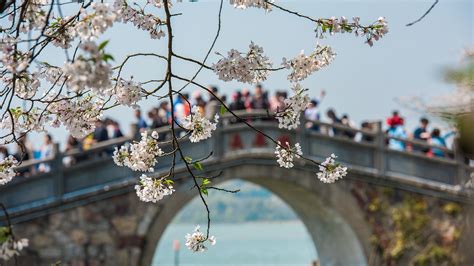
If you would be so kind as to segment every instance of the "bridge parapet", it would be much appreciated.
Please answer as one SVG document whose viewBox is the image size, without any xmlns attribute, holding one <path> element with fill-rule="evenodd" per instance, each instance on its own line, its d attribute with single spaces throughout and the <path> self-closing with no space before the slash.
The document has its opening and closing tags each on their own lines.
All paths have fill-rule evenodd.
<svg viewBox="0 0 474 266">
<path fill-rule="evenodd" d="M 385 145 L 389 139 L 380 128 L 374 132 L 350 128 L 339 125 L 329 124 L 318 121 L 310 121 L 319 127 L 321 131 L 313 131 L 300 128 L 293 131 L 278 128 L 277 123 L 264 118 L 250 122 L 261 133 L 256 131 L 230 117 L 225 117 L 211 139 L 197 143 L 191 143 L 184 139 L 181 144 L 187 156 L 197 159 L 206 157 L 212 153 L 203 163 L 215 164 L 253 160 L 268 163 L 274 160 L 275 144 L 268 140 L 262 133 L 266 134 L 281 142 L 300 143 L 304 154 L 314 160 L 321 161 L 332 153 L 337 154 L 340 161 L 349 167 L 349 178 L 360 179 L 367 182 L 396 187 L 412 191 L 460 201 L 472 202 L 472 190 L 465 188 L 464 184 L 469 180 L 472 169 L 464 163 L 464 158 L 452 157 L 453 151 L 440 147 L 448 156 L 443 158 L 437 157 L 428 157 L 422 153 L 391 150 Z M 36 167 L 40 163 L 51 164 L 51 171 L 28 177 L 18 177 L 8 184 L 0 188 L 0 201 L 6 205 L 14 222 L 31 219 L 64 208 L 68 208 L 115 195 L 132 189 L 138 175 L 127 168 L 116 166 L 111 157 L 114 147 L 133 141 L 128 136 L 99 143 L 87 151 L 78 150 L 65 153 L 56 153 L 56 157 L 46 160 L 24 162 L 19 170 Z M 358 141 L 340 136 L 329 136 L 326 132 L 335 129 L 370 137 L 372 141 Z M 172 157 L 158 158 L 158 163 L 154 174 L 159 175 L 168 170 L 172 162 Z M 413 146 L 433 148 L 426 143 L 403 139 L 403 141 Z M 301 160 L 296 164 L 310 171 L 317 171 L 316 167 Z M 64 156 L 78 159 L 77 163 L 66 167 L 63 163 Z M 254 112 L 241 114 L 243 119 L 260 114 L 263 118 L 266 113 Z M 169 144 L 162 147 L 165 151 L 171 149 Z M 177 161 L 177 169 L 182 168 L 182 162 Z M 164 133 L 169 129 L 163 128 L 158 131 Z M 180 178 L 187 177 L 183 173 Z"/>
</svg>

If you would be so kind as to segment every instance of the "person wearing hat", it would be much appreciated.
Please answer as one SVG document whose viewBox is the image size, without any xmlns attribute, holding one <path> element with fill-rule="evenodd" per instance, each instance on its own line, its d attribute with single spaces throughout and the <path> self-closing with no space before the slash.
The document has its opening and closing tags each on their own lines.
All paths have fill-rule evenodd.
<svg viewBox="0 0 474 266">
<path fill-rule="evenodd" d="M 387 131 L 387 134 L 390 138 L 388 144 L 389 144 L 389 148 L 402 151 L 405 150 L 405 142 L 399 139 L 406 139 L 407 135 L 403 127 L 404 122 L 404 118 L 400 117 L 397 111 L 394 111 L 392 117 L 388 118 L 387 121 L 389 128 Z M 393 139 L 393 138 L 397 138 L 398 139 Z"/>
</svg>

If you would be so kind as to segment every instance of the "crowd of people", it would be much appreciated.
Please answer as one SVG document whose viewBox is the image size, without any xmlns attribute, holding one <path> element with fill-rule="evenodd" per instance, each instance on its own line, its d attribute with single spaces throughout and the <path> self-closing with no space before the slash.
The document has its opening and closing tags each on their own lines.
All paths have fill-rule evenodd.
<svg viewBox="0 0 474 266">
<path fill-rule="evenodd" d="M 445 148 L 447 148 L 447 140 L 455 135 L 455 131 L 448 132 L 447 134 L 442 135 L 440 128 L 435 128 L 429 129 L 429 120 L 426 118 L 421 118 L 417 127 L 411 134 L 408 134 L 404 128 L 404 119 L 399 115 L 398 111 L 394 111 L 391 117 L 387 118 L 386 122 L 388 126 L 387 133 L 390 138 L 388 144 L 391 149 L 400 150 L 406 150 L 426 153 L 429 156 L 445 157 L 447 155 L 444 150 L 436 147 L 428 147 L 424 145 L 419 145 L 425 143 L 434 146 Z M 417 141 L 409 144 L 403 140 L 408 138 Z"/>
<path fill-rule="evenodd" d="M 134 113 L 138 132 L 152 128 L 159 128 L 170 124 L 172 120 L 172 113 L 178 124 L 191 113 L 191 106 L 197 106 L 203 116 L 212 119 L 224 102 L 233 111 L 268 110 L 273 113 L 283 110 L 285 106 L 285 100 L 288 96 L 287 91 L 277 91 L 271 96 L 261 85 L 257 85 L 252 92 L 247 89 L 239 90 L 232 93 L 228 103 L 226 95 L 220 93 L 219 89 L 214 86 L 209 87 L 209 95 L 202 95 L 198 90 L 191 94 L 181 93 L 174 101 L 172 111 L 169 102 L 165 101 L 160 102 L 158 106 L 149 110 L 145 116 L 140 109 L 135 109 Z M 439 128 L 429 129 L 429 120 L 421 117 L 419 125 L 413 132 L 408 133 L 404 126 L 405 122 L 398 112 L 394 111 L 386 121 L 387 127 L 386 133 L 389 137 L 387 144 L 389 148 L 396 150 L 404 150 L 424 153 L 430 156 L 443 157 L 448 156 L 443 148 L 430 147 L 424 143 L 441 147 L 447 147 L 447 139 L 455 134 L 454 132 L 442 135 Z M 346 113 L 338 116 L 335 110 L 331 108 L 326 111 L 326 120 L 331 124 L 340 126 L 321 127 L 320 123 L 314 123 L 322 120 L 321 113 L 319 106 L 325 95 L 325 91 L 322 91 L 318 98 L 312 98 L 303 114 L 307 121 L 304 126 L 309 130 L 338 137 L 342 137 L 364 142 L 374 142 L 374 134 L 364 134 L 363 132 L 375 132 L 375 124 L 364 120 L 358 128 Z M 65 151 L 80 150 L 87 150 L 97 143 L 124 136 L 117 121 L 109 118 L 96 122 L 94 132 L 82 139 L 77 139 L 69 135 L 65 144 Z M 40 149 L 35 151 L 25 136 L 20 138 L 14 155 L 19 162 L 31 159 L 48 159 L 54 157 L 56 151 L 51 135 L 46 134 Z M 44 163 L 39 165 L 34 169 L 24 169 L 22 173 L 26 175 L 32 172 L 49 172 L 50 166 Z M 65 157 L 63 161 L 65 165 L 70 165 L 82 159 L 78 157 Z M 8 149 L 4 146 L 0 146 L 0 160 L 10 155 Z M 167 133 L 161 133 L 159 138 L 165 138 Z M 362 133 L 352 129 L 362 129 Z M 416 141 L 404 141 L 408 139 Z"/>
</svg>

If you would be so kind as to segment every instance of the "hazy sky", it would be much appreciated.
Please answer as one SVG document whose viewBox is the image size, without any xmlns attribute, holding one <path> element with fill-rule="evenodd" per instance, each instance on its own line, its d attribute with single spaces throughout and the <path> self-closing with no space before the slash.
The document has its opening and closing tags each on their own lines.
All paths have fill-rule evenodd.
<svg viewBox="0 0 474 266">
<path fill-rule="evenodd" d="M 444 82 L 441 73 L 443 67 L 458 65 L 462 50 L 473 45 L 473 2 L 469 0 L 441 1 L 423 21 L 411 27 L 404 25 L 420 17 L 431 5 L 433 1 L 286 1 L 276 0 L 279 4 L 313 17 L 344 16 L 348 18 L 358 15 L 365 24 L 375 21 L 381 15 L 389 22 L 390 32 L 372 47 L 364 43 L 364 39 L 350 34 L 340 34 L 321 40 L 315 39 L 314 24 L 278 10 L 267 13 L 259 9 L 238 10 L 229 5 L 228 0 L 224 0 L 221 35 L 214 50 L 225 53 L 233 47 L 244 51 L 251 41 L 263 46 L 266 54 L 271 58 L 275 65 L 279 65 L 283 56 L 291 58 L 303 49 L 309 54 L 317 42 L 331 45 L 338 55 L 331 65 L 301 83 L 310 89 L 312 96 L 317 96 L 323 87 L 328 93 L 321 106 L 323 111 L 333 106 L 339 114 L 347 112 L 356 123 L 366 119 L 383 119 L 394 109 L 402 109 L 393 99 L 400 96 L 431 96 L 447 92 L 455 87 Z M 174 11 L 184 14 L 173 18 L 176 53 L 199 59 L 203 58 L 215 34 L 219 1 L 208 0 L 195 3 L 184 2 L 174 5 Z M 166 44 L 163 39 L 150 41 L 146 32 L 134 29 L 132 25 L 115 27 L 107 32 L 103 39 L 111 39 L 107 50 L 115 56 L 117 63 L 127 54 L 135 52 L 165 52 Z M 135 64 L 129 64 L 124 72 L 124 77 L 129 77 L 132 72 L 136 79 L 162 78 L 164 64 L 151 60 L 137 60 Z M 221 82 L 212 72 L 203 71 L 198 80 L 203 84 L 214 84 L 219 86 L 222 92 L 229 94 L 235 90 L 250 86 L 233 82 L 229 83 Z M 286 79 L 287 71 L 274 74 L 262 85 L 269 90 L 286 89 L 290 86 Z M 131 109 L 123 107 L 106 114 L 121 121 L 123 131 L 127 132 L 133 117 Z M 190 78 L 196 69 L 195 65 L 176 62 L 174 70 Z M 419 118 L 418 114 L 404 111 L 408 119 L 408 129 L 412 129 Z M 145 111 L 157 103 L 155 99 L 140 103 Z M 65 134 L 55 130 L 57 138 L 63 139 Z M 216 62 L 219 57 L 213 54 L 208 62 Z M 65 60 L 60 56 L 54 56 L 59 61 Z"/>
</svg>

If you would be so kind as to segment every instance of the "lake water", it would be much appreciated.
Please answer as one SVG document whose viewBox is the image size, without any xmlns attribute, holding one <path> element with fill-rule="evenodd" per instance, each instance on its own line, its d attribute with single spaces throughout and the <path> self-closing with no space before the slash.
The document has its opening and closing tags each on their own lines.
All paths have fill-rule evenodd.
<svg viewBox="0 0 474 266">
<path fill-rule="evenodd" d="M 217 241 L 216 246 L 210 246 L 208 251 L 201 253 L 193 253 L 184 246 L 184 235 L 194 230 L 194 225 L 190 224 L 171 224 L 166 230 L 157 248 L 153 263 L 154 266 L 163 265 L 174 265 L 173 241 L 176 239 L 180 241 L 179 260 L 179 265 L 281 265 L 308 266 L 313 261 L 317 259 L 317 254 L 315 250 L 314 245 L 304 225 L 299 221 L 290 221 L 288 222 L 254 222 L 227 224 L 213 224 L 211 228 L 211 235 L 216 235 Z"/>
</svg>

